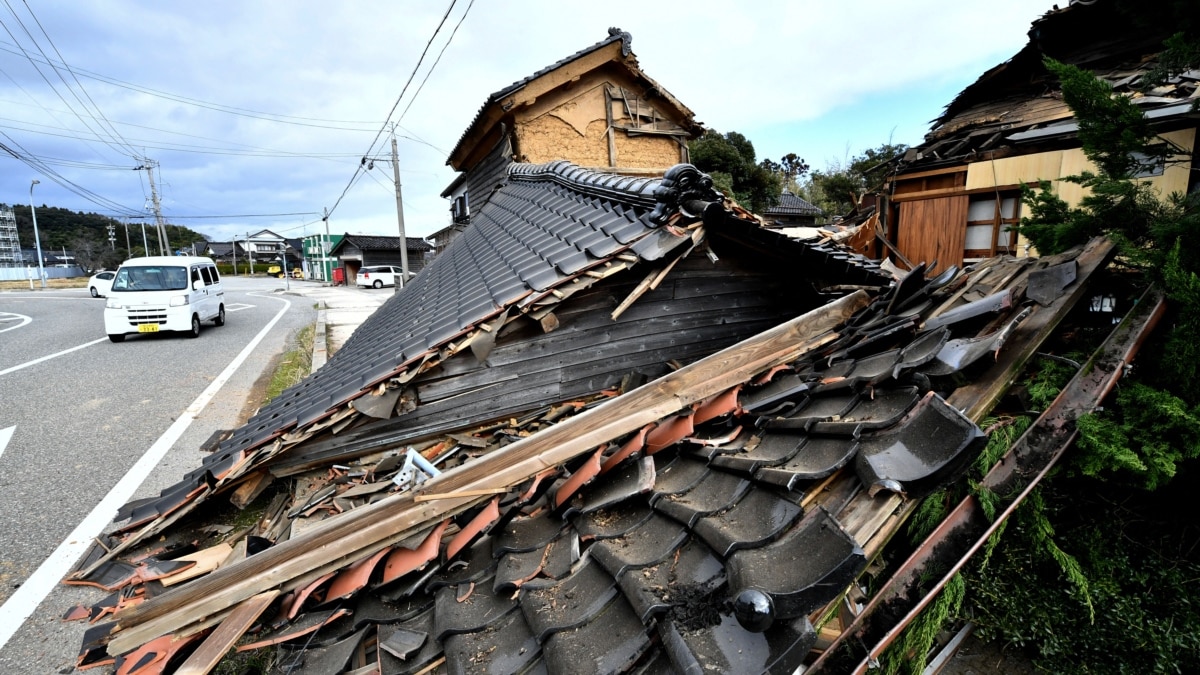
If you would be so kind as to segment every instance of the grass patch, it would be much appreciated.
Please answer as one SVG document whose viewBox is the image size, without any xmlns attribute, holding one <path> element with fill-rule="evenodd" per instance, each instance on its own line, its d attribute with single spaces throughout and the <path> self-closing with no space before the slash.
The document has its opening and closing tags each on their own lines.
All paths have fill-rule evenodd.
<svg viewBox="0 0 1200 675">
<path fill-rule="evenodd" d="M 285 390 L 298 383 L 310 374 L 312 367 L 312 352 L 314 339 L 315 325 L 309 325 L 297 332 L 292 347 L 281 356 L 264 394 L 262 405 L 267 404 Z"/>
</svg>

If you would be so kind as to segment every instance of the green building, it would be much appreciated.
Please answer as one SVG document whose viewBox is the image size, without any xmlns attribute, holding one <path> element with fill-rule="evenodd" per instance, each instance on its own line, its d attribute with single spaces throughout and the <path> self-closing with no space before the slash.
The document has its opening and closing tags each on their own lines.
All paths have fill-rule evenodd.
<svg viewBox="0 0 1200 675">
<path fill-rule="evenodd" d="M 343 239 L 344 235 L 340 234 L 334 235 L 317 234 L 302 237 L 306 276 L 311 279 L 326 281 L 330 281 L 333 275 L 333 271 L 338 265 L 336 258 L 331 257 L 327 254 Z"/>
</svg>

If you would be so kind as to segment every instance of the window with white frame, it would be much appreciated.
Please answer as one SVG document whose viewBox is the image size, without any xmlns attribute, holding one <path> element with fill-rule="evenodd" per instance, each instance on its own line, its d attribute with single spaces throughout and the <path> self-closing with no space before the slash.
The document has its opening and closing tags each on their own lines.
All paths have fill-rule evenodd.
<svg viewBox="0 0 1200 675">
<path fill-rule="evenodd" d="M 963 260 L 968 262 L 977 259 L 994 256 L 999 253 L 1014 253 L 1016 244 L 1016 234 L 1010 230 L 1020 222 L 1020 192 L 1015 190 L 1003 192 L 974 195 L 969 199 Z"/>
</svg>

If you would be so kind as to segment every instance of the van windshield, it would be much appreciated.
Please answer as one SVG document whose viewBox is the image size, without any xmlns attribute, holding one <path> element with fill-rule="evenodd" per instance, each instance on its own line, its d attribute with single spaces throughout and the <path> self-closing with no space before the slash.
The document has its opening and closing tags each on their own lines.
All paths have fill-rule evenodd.
<svg viewBox="0 0 1200 675">
<path fill-rule="evenodd" d="M 134 266 L 130 267 L 121 267 L 118 271 L 112 285 L 112 292 L 183 290 L 188 289 L 188 279 L 187 268 L 180 266 Z"/>
</svg>

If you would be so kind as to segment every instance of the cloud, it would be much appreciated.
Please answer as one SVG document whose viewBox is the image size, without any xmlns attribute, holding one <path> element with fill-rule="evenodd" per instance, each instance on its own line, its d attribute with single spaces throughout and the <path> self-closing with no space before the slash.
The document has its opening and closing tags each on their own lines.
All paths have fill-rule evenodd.
<svg viewBox="0 0 1200 675">
<path fill-rule="evenodd" d="M 331 207 L 330 231 L 394 234 L 397 230 L 388 138 L 379 131 L 449 3 L 272 1 L 249 3 L 218 0 L 204 3 L 111 2 L 32 7 L 38 22 L 21 5 L 0 17 L 12 35 L 0 33 L 0 104 L 0 142 L 50 162 L 58 175 L 103 199 L 97 205 L 12 158 L 1 159 L 0 201 L 25 202 L 30 178 L 42 178 L 34 198 L 41 203 L 87 211 L 142 213 L 150 191 L 144 172 L 132 171 L 141 155 L 160 162 L 162 200 L 167 218 L 219 238 L 267 227 L 293 236 L 322 230 L 321 212 Z M 743 131 L 766 157 L 797 150 L 816 166 L 847 142 L 856 150 L 883 142 L 883 130 L 899 128 L 914 134 L 961 88 L 1024 45 L 1029 23 L 1049 7 L 1043 1 L 1019 0 L 1005 4 L 935 2 L 737 2 L 644 3 L 627 12 L 620 5 L 542 0 L 457 0 L 392 120 L 408 108 L 397 131 L 408 235 L 427 236 L 446 224 L 448 205 L 438 194 L 454 177 L 444 160 L 489 94 L 607 36 L 614 25 L 633 34 L 633 48 L 646 72 L 714 128 Z M 413 96 L 469 3 L 472 8 L 414 102 Z M 34 66 L 40 47 L 52 60 L 61 57 L 75 72 Z M 378 160 L 369 175 L 350 182 L 364 155 Z M 237 216 L 279 213 L 307 215 L 257 218 Z M 858 131 L 844 126 L 847 119 L 858 120 Z M 79 162 L 113 168 L 80 168 Z"/>
</svg>

